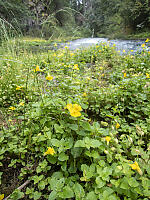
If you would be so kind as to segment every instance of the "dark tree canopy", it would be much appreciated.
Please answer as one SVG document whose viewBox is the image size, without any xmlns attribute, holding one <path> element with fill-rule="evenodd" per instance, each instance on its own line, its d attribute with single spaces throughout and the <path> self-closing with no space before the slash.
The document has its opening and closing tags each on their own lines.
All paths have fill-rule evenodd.
<svg viewBox="0 0 150 200">
<path fill-rule="evenodd" d="M 39 29 L 43 29 L 43 25 L 48 26 L 47 30 L 51 26 L 58 26 L 63 27 L 68 23 L 78 26 L 87 27 L 96 34 L 101 33 L 115 32 L 117 30 L 129 30 L 132 32 L 145 28 L 150 29 L 150 0 L 6 0 L 0 0 L 0 19 L 5 21 L 9 23 L 14 27 L 18 27 L 22 30 L 27 31 L 32 28 Z M 72 24 L 72 18 L 76 23 L 77 24 Z"/>
</svg>

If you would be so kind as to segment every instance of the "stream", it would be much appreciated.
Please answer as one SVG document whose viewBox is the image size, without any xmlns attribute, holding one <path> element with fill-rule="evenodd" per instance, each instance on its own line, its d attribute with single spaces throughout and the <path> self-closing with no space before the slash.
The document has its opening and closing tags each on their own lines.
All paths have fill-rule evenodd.
<svg viewBox="0 0 150 200">
<path fill-rule="evenodd" d="M 65 43 L 61 44 L 62 47 L 67 46 L 68 46 L 70 50 L 74 50 L 78 49 L 85 48 L 100 44 L 101 43 L 107 43 L 105 44 L 111 46 L 115 45 L 116 50 L 121 52 L 120 53 L 121 55 L 124 49 L 126 53 L 131 52 L 132 54 L 139 53 L 144 49 L 140 46 L 143 44 L 144 44 L 145 40 L 123 40 L 117 39 L 113 40 L 109 40 L 106 38 L 81 38 L 83 39 L 79 39 L 72 41 L 68 42 L 70 43 Z M 145 42 L 146 46 L 143 48 L 145 49 L 149 51 L 150 51 L 150 42 L 146 43 Z M 132 49 L 132 53 L 131 51 Z"/>
</svg>

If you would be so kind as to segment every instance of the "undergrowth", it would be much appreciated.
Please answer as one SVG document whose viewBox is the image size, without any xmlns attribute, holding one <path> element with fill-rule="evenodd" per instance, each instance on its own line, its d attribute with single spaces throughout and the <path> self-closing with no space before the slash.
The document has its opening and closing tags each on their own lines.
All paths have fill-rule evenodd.
<svg viewBox="0 0 150 200">
<path fill-rule="evenodd" d="M 9 199 L 15 200 L 20 199 L 47 199 L 51 200 L 55 199 L 98 200 L 148 200 L 150 193 L 149 187 L 150 165 L 149 157 L 150 153 L 150 143 L 149 139 L 150 125 L 150 52 L 145 51 L 145 47 L 143 47 L 143 52 L 138 55 L 124 54 L 121 56 L 115 51 L 115 47 L 110 47 L 105 44 L 101 44 L 88 49 L 78 50 L 72 52 L 66 47 L 63 49 L 57 49 L 57 43 L 51 43 L 56 50 L 50 50 L 46 53 L 33 53 L 21 48 L 23 51 L 14 55 L 5 54 L 0 61 L 1 66 L 0 71 L 0 146 L 0 188 L 1 194 L 0 198 L 10 195 Z M 36 38 L 31 44 L 38 42 Z"/>
</svg>

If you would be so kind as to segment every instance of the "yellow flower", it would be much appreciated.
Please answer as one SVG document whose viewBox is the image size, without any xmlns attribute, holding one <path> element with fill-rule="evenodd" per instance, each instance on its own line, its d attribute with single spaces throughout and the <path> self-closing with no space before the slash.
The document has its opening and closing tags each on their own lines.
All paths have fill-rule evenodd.
<svg viewBox="0 0 150 200">
<path fill-rule="evenodd" d="M 63 48 L 67 49 L 70 47 L 66 46 Z"/>
<path fill-rule="evenodd" d="M 38 65 L 37 65 L 35 70 L 36 72 L 40 71 L 40 69 Z"/>
<path fill-rule="evenodd" d="M 57 43 L 54 43 L 54 47 L 57 47 Z"/>
<path fill-rule="evenodd" d="M 142 172 L 137 162 L 136 161 L 132 164 L 129 164 L 129 167 L 130 165 L 133 170 L 137 170 L 137 171 L 141 176 L 142 174 Z"/>
<path fill-rule="evenodd" d="M 125 50 L 122 51 L 125 53 Z"/>
<path fill-rule="evenodd" d="M 65 108 L 69 110 L 72 109 L 72 104 L 67 104 L 67 106 Z"/>
<path fill-rule="evenodd" d="M 75 64 L 73 69 L 79 70 L 78 64 Z"/>
<path fill-rule="evenodd" d="M 20 106 L 24 106 L 24 102 L 20 102 L 19 104 Z"/>
<path fill-rule="evenodd" d="M 148 73 L 146 73 L 146 78 L 150 78 L 150 74 Z"/>
<path fill-rule="evenodd" d="M 50 80 L 48 81 L 53 80 L 53 77 L 50 75 L 48 75 L 46 78 L 46 80 Z"/>
<path fill-rule="evenodd" d="M 56 57 L 56 53 L 54 53 L 53 56 Z"/>
<path fill-rule="evenodd" d="M 141 47 L 144 48 L 145 46 L 145 44 L 142 44 Z"/>
<path fill-rule="evenodd" d="M 82 116 L 81 115 L 80 111 L 82 110 L 81 106 L 77 104 L 67 104 L 66 108 L 69 110 L 71 116 L 76 117 Z"/>
<path fill-rule="evenodd" d="M 9 110 L 15 110 L 16 108 L 12 106 L 12 107 L 9 108 Z"/>
<path fill-rule="evenodd" d="M 16 90 L 21 90 L 22 86 L 17 86 Z"/>
<path fill-rule="evenodd" d="M 80 117 L 81 115 L 82 114 L 74 109 L 70 111 L 70 115 L 74 117 Z"/>
<path fill-rule="evenodd" d="M 88 96 L 87 95 L 85 92 L 81 95 L 84 97 Z"/>
<path fill-rule="evenodd" d="M 73 56 L 74 54 L 75 53 L 70 53 L 70 56 Z"/>
<path fill-rule="evenodd" d="M 120 125 L 117 121 L 116 125 L 116 129 L 117 129 L 121 126 Z"/>
<path fill-rule="evenodd" d="M 107 143 L 108 146 L 111 139 L 111 137 L 110 136 L 106 136 L 105 139 Z"/>
<path fill-rule="evenodd" d="M 126 72 L 125 74 L 124 72 L 124 79 L 127 75 Z"/>
<path fill-rule="evenodd" d="M 0 195 L 0 200 L 3 200 L 4 198 L 4 194 Z"/>
<path fill-rule="evenodd" d="M 87 80 L 90 80 L 89 76 L 88 78 L 87 76 Z"/>
<path fill-rule="evenodd" d="M 54 149 L 50 147 L 48 147 L 48 150 L 44 153 L 44 157 L 46 155 L 54 155 L 55 153 Z"/>
<path fill-rule="evenodd" d="M 149 38 L 147 38 L 145 42 L 147 42 L 145 43 L 149 42 Z"/>
<path fill-rule="evenodd" d="M 72 108 L 76 111 L 78 112 L 82 111 L 82 110 L 81 106 L 77 104 L 73 104 Z"/>
</svg>

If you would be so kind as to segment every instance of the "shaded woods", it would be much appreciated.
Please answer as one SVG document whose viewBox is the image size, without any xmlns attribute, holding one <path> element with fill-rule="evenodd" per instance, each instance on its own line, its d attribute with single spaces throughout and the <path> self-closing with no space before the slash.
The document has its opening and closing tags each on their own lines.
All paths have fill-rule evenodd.
<svg viewBox="0 0 150 200">
<path fill-rule="evenodd" d="M 23 34 L 27 35 L 33 35 L 49 37 L 54 34 L 58 35 L 58 31 L 64 33 L 63 31 L 67 26 L 67 31 L 71 34 L 74 29 L 81 30 L 86 34 L 91 35 L 97 36 L 100 34 L 110 34 L 110 32 L 113 34 L 127 34 L 134 33 L 142 31 L 147 31 L 150 27 L 150 0 L 123 0 L 125 1 L 117 0 L 64 0 L 66 1 L 58 0 L 8 0 L 6 1 L 0 0 L 0 15 L 1 23 L 8 23 L 12 25 L 15 29 L 20 30 Z"/>
</svg>

